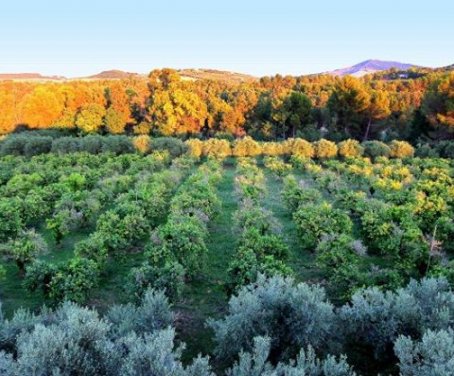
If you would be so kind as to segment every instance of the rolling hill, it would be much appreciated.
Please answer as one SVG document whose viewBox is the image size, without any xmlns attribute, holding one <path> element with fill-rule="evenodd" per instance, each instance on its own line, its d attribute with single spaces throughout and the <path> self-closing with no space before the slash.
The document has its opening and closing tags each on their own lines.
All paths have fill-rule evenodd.
<svg viewBox="0 0 454 376">
<path fill-rule="evenodd" d="M 382 71 L 385 71 L 393 68 L 399 70 L 407 70 L 413 67 L 418 67 L 417 65 L 397 62 L 393 61 L 388 61 L 376 60 L 370 59 L 349 67 L 343 68 L 328 72 L 327 73 L 332 75 L 341 76 L 350 75 L 360 77 L 364 75 Z"/>
</svg>

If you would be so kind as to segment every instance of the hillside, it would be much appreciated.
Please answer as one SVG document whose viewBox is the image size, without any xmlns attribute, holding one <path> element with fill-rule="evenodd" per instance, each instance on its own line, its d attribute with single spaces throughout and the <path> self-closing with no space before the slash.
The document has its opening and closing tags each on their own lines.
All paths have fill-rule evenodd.
<svg viewBox="0 0 454 376">
<path fill-rule="evenodd" d="M 121 71 L 122 70 L 106 70 L 108 71 L 103 71 L 97 74 L 91 76 L 85 77 L 83 78 L 86 79 L 124 79 L 140 75 L 137 73 Z"/>
<path fill-rule="evenodd" d="M 57 80 L 63 80 L 66 78 L 62 76 L 45 76 L 38 73 L 0 73 L 0 81 L 10 80 L 31 81 L 36 81 Z"/>
<path fill-rule="evenodd" d="M 208 79 L 211 80 L 228 82 L 232 83 L 251 82 L 258 80 L 256 77 L 250 75 L 234 72 L 225 71 L 209 69 L 182 69 L 177 71 L 183 79 L 194 80 Z"/>
<path fill-rule="evenodd" d="M 353 76 L 360 77 L 364 75 L 381 71 L 385 71 L 390 69 L 407 70 L 413 67 L 417 67 L 416 65 L 391 61 L 374 60 L 370 59 L 349 67 L 338 69 L 333 71 L 327 72 L 332 75 L 339 76 L 351 75 Z"/>
</svg>

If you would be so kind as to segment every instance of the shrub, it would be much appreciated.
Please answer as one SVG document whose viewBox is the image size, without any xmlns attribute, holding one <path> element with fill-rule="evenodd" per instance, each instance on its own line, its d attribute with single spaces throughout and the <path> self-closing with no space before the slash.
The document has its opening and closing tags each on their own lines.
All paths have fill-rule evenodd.
<svg viewBox="0 0 454 376">
<path fill-rule="evenodd" d="M 180 297 L 184 286 L 185 270 L 183 266 L 177 262 L 164 262 L 163 265 L 154 265 L 147 263 L 145 263 L 140 267 L 132 269 L 130 276 L 130 283 L 129 290 L 134 296 L 139 297 L 145 292 L 147 288 L 151 288 L 164 291 L 165 293 L 170 299 L 175 300 Z"/>
<path fill-rule="evenodd" d="M 279 375 L 322 376 L 354 376 L 356 375 L 346 361 L 346 357 L 342 356 L 338 361 L 334 356 L 329 356 L 325 359 L 319 360 L 316 356 L 315 352 L 311 346 L 308 346 L 307 350 L 301 349 L 295 361 L 288 364 L 280 363 L 276 366 L 267 361 L 271 356 L 270 352 L 271 348 L 271 341 L 269 337 L 255 337 L 253 348 L 251 353 L 241 352 L 239 355 L 239 359 L 227 373 L 228 376 L 275 376 Z"/>
<path fill-rule="evenodd" d="M 97 285 L 99 276 L 99 267 L 95 261 L 84 258 L 75 257 L 65 264 L 58 266 L 58 270 L 52 278 L 49 284 L 49 297 L 57 302 L 67 300 L 80 303 L 84 302 L 88 297 L 89 292 Z"/>
<path fill-rule="evenodd" d="M 159 137 L 151 139 L 150 147 L 151 145 L 151 151 L 168 151 L 171 157 L 178 157 L 184 154 L 188 151 L 188 146 L 182 141 L 176 138 L 168 137 Z"/>
<path fill-rule="evenodd" d="M 147 154 L 150 150 L 151 139 L 148 135 L 142 134 L 144 135 L 140 135 L 133 138 L 133 143 L 134 147 L 139 153 L 143 154 Z"/>
<path fill-rule="evenodd" d="M 352 222 L 347 214 L 341 210 L 334 208 L 327 202 L 320 203 L 309 203 L 306 205 L 301 205 L 296 212 L 294 212 L 293 217 L 295 222 L 303 244 L 304 248 L 314 249 L 323 235 L 336 234 L 350 234 L 353 226 Z"/>
<path fill-rule="evenodd" d="M 271 341 L 271 350 L 277 360 L 296 352 L 296 349 L 310 345 L 317 349 L 323 349 L 327 344 L 329 337 L 334 329 L 334 314 L 333 307 L 326 299 L 325 292 L 320 286 L 310 286 L 304 283 L 296 284 L 293 279 L 279 276 L 267 279 L 260 275 L 257 282 L 243 288 L 229 300 L 228 314 L 221 320 L 209 320 L 208 325 L 214 330 L 217 356 L 230 359 L 241 350 L 252 351 L 254 344 L 254 337 L 268 335 Z"/>
<path fill-rule="evenodd" d="M 415 155 L 416 157 L 425 158 L 436 158 L 440 156 L 438 152 L 435 148 L 433 148 L 428 144 L 421 144 L 416 147 Z"/>
<path fill-rule="evenodd" d="M 283 155 L 285 154 L 285 150 L 284 143 L 280 142 L 265 142 L 261 144 L 262 150 L 262 154 L 268 156 L 278 156 Z"/>
<path fill-rule="evenodd" d="M 103 136 L 102 141 L 103 141 L 102 146 L 102 152 L 109 152 L 118 155 L 126 153 L 134 153 L 134 147 L 132 142 L 130 138 L 126 136 L 118 135 L 110 135 L 108 136 Z"/>
<path fill-rule="evenodd" d="M 22 135 L 8 135 L 2 142 L 0 146 L 0 155 L 4 156 L 7 155 L 24 155 L 25 148 L 29 139 L 30 138 Z"/>
<path fill-rule="evenodd" d="M 282 193 L 283 199 L 285 203 L 290 210 L 292 212 L 296 211 L 299 206 L 307 203 L 311 203 L 319 202 L 322 198 L 320 191 L 314 188 L 308 187 L 305 185 L 304 181 L 298 181 L 294 175 L 288 175 L 284 180 L 284 187 Z"/>
<path fill-rule="evenodd" d="M 210 157 L 221 158 L 221 159 L 231 155 L 232 152 L 229 140 L 213 138 L 203 142 L 203 155 Z"/>
<path fill-rule="evenodd" d="M 447 280 L 443 278 L 436 279 L 427 278 L 418 282 L 413 280 L 404 288 L 399 289 L 395 292 L 384 292 L 375 287 L 369 288 L 356 292 L 353 296 L 351 302 L 340 309 L 339 316 L 346 333 L 348 341 L 358 346 L 362 346 L 366 349 L 373 349 L 375 356 L 383 358 L 392 355 L 392 345 L 399 335 L 410 335 L 414 338 L 421 338 L 427 329 L 435 330 L 448 329 L 454 318 L 454 295 Z"/>
<path fill-rule="evenodd" d="M 340 142 L 338 146 L 339 150 L 338 152 L 340 156 L 345 158 L 354 157 L 360 157 L 364 153 L 364 149 L 361 145 L 357 140 L 356 140 L 351 139 Z"/>
<path fill-rule="evenodd" d="M 103 150 L 103 145 L 105 141 L 104 136 L 98 135 L 87 135 L 89 136 L 81 137 L 79 140 L 79 150 L 82 151 L 92 154 L 98 154 L 102 152 Z"/>
<path fill-rule="evenodd" d="M 23 221 L 20 215 L 19 209 L 11 199 L 4 197 L 6 198 L 0 198 L 0 242 L 6 242 L 10 238 L 16 237 L 19 232 L 23 226 Z"/>
<path fill-rule="evenodd" d="M 413 157 L 415 151 L 413 147 L 408 143 L 404 141 L 400 141 L 394 140 L 390 143 L 390 156 L 394 158 L 404 158 Z"/>
<path fill-rule="evenodd" d="M 390 150 L 389 146 L 382 142 L 378 141 L 368 141 L 361 143 L 364 148 L 364 155 L 372 159 L 375 159 L 379 157 L 389 157 L 391 153 L 391 148 Z"/>
<path fill-rule="evenodd" d="M 395 343 L 394 348 L 396 355 L 399 359 L 399 368 L 401 376 L 420 376 L 443 375 L 448 375 L 452 373 L 454 368 L 454 331 L 451 329 L 434 332 L 429 330 L 425 333 L 420 341 L 414 341 L 409 337 L 402 336 L 397 339 Z"/>
<path fill-rule="evenodd" d="M 41 154 L 49 153 L 52 147 L 52 143 L 53 139 L 50 137 L 41 136 L 43 137 L 30 137 L 26 144 L 25 143 L 24 151 L 24 155 L 28 156 L 28 157 Z"/>
<path fill-rule="evenodd" d="M 63 154 L 72 153 L 80 151 L 80 139 L 75 137 L 62 137 L 54 140 L 53 139 L 51 151 L 53 153 L 59 154 Z"/>
<path fill-rule="evenodd" d="M 454 159 L 454 142 L 452 141 L 442 141 L 437 144 L 436 149 L 436 150 L 442 158 L 447 158 Z"/>
<path fill-rule="evenodd" d="M 197 139 L 190 139 L 185 142 L 188 147 L 188 153 L 192 156 L 196 158 L 200 158 L 202 156 L 203 152 L 203 144 L 204 144 L 201 140 Z"/>
<path fill-rule="evenodd" d="M 21 274 L 25 274 L 25 269 L 27 265 L 34 261 L 37 256 L 48 251 L 47 244 L 41 235 L 32 230 L 24 230 L 19 233 L 17 237 L 11 240 L 3 246 L 3 252 L 5 253 L 15 261 Z"/>
<path fill-rule="evenodd" d="M 324 159 L 335 158 L 337 155 L 338 149 L 335 143 L 324 139 L 321 139 L 313 144 L 314 146 L 315 157 L 319 159 Z"/>
<path fill-rule="evenodd" d="M 303 139 L 296 138 L 294 139 L 290 139 L 286 140 L 283 144 L 287 154 L 296 156 L 302 158 L 314 158 L 315 152 L 313 145 L 309 142 Z"/>
<path fill-rule="evenodd" d="M 243 138 L 236 140 L 233 145 L 232 154 L 237 157 L 252 157 L 260 155 L 262 151 L 261 145 L 250 137 L 247 136 Z"/>
</svg>

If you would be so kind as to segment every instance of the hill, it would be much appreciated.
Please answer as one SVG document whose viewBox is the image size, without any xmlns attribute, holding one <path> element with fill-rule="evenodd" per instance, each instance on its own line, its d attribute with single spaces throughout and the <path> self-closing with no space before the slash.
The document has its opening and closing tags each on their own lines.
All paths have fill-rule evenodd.
<svg viewBox="0 0 454 376">
<path fill-rule="evenodd" d="M 1 74 L 0 72 L 0 81 L 11 80 L 33 81 L 37 81 L 58 80 L 65 80 L 66 78 L 62 76 L 45 76 L 38 73 L 5 73 Z"/>
<path fill-rule="evenodd" d="M 339 76 L 351 75 L 353 76 L 360 77 L 364 75 L 377 72 L 384 71 L 391 69 L 404 70 L 404 71 L 417 66 L 413 64 L 402 63 L 393 61 L 389 61 L 375 60 L 370 59 L 349 67 L 338 69 L 327 73 L 332 75 Z"/>
<path fill-rule="evenodd" d="M 257 80 L 257 78 L 251 75 L 234 72 L 218 70 L 208 69 L 181 69 L 177 71 L 183 79 L 192 80 L 196 80 L 207 79 L 217 81 L 221 81 L 233 83 L 252 82 Z"/>
<path fill-rule="evenodd" d="M 137 76 L 141 76 L 138 73 L 128 72 L 123 71 L 119 70 L 106 70 L 108 71 L 103 71 L 97 74 L 91 76 L 85 77 L 82 78 L 84 79 L 123 79 Z"/>
</svg>

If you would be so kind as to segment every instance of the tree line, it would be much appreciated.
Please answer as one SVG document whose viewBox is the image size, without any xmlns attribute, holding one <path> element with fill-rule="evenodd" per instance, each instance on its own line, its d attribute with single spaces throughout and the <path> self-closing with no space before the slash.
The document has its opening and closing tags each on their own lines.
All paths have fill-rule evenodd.
<svg viewBox="0 0 454 376">
<path fill-rule="evenodd" d="M 408 141 L 453 139 L 454 132 L 454 73 L 441 71 L 416 74 L 401 80 L 398 75 L 369 75 L 361 78 L 320 75 L 295 77 L 285 76 L 264 77 L 254 82 L 236 83 L 204 79 L 194 81 L 182 79 L 177 71 L 171 69 L 153 70 L 147 78 L 135 77 L 117 80 L 76 81 L 41 83 L 5 81 L 0 83 L 0 134 L 6 134 L 22 129 L 44 129 L 56 127 L 71 130 L 76 133 L 141 134 L 208 138 L 220 134 L 229 137 L 240 137 L 247 134 L 259 140 L 273 140 L 299 136 L 313 142 L 323 137 L 336 141 L 351 138 L 363 140 L 372 139 L 403 139 Z"/>
</svg>

